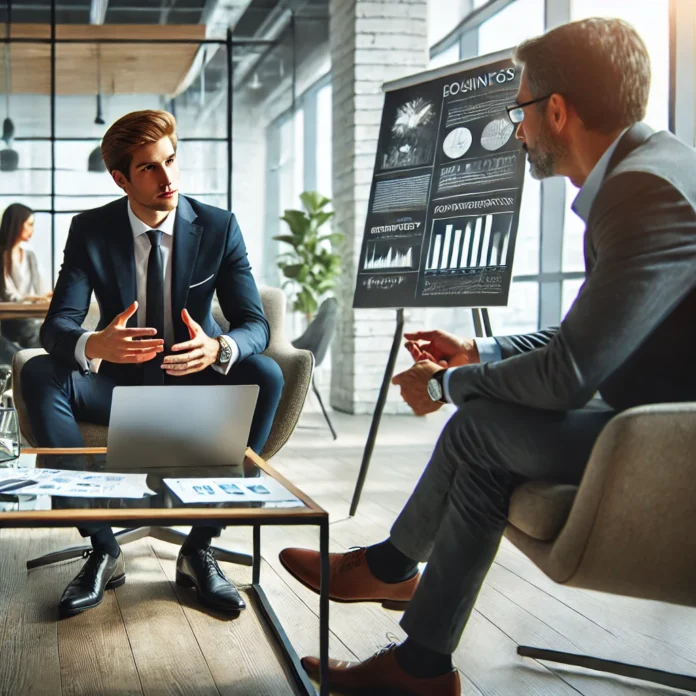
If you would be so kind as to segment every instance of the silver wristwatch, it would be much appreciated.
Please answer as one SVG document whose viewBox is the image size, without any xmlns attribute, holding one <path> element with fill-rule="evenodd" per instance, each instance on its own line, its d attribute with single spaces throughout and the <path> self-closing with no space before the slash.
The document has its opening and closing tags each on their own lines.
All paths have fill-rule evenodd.
<svg viewBox="0 0 696 696">
<path fill-rule="evenodd" d="M 232 355 L 231 349 L 226 341 L 219 335 L 216 339 L 220 345 L 220 349 L 216 360 L 215 365 L 223 368 L 227 366 L 231 359 Z"/>
<path fill-rule="evenodd" d="M 442 369 L 434 374 L 428 382 L 427 387 L 428 393 L 432 401 L 437 401 L 445 403 L 446 401 L 444 390 L 443 379 L 446 369 Z"/>
</svg>

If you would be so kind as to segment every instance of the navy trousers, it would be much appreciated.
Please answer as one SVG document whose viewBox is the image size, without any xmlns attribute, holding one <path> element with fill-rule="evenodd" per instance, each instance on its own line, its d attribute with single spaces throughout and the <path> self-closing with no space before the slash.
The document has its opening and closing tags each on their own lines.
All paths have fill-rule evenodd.
<svg viewBox="0 0 696 696">
<path fill-rule="evenodd" d="M 29 360 L 23 368 L 21 375 L 21 391 L 36 444 L 40 447 L 85 447 L 77 422 L 84 421 L 105 425 L 109 423 L 113 388 L 121 385 L 111 378 L 97 373 L 84 374 L 69 364 L 50 355 L 41 355 Z M 226 376 L 210 368 L 184 377 L 171 377 L 165 374 L 165 384 L 194 385 L 233 385 L 254 384 L 260 387 L 248 444 L 255 452 L 260 453 L 268 438 L 283 388 L 283 375 L 276 362 L 264 355 L 253 355 L 232 366 Z M 84 536 L 91 536 L 98 528 L 82 528 L 79 532 Z"/>
</svg>

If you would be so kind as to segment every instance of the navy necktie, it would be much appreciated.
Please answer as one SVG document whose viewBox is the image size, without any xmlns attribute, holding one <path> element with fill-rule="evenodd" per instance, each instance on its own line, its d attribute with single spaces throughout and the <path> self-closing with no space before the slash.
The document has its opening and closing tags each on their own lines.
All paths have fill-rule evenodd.
<svg viewBox="0 0 696 696">
<path fill-rule="evenodd" d="M 162 230 L 148 230 L 147 234 L 151 245 L 148 261 L 146 293 L 146 327 L 157 329 L 157 338 L 164 339 L 164 289 L 163 266 L 161 251 Z M 164 373 L 161 367 L 163 354 L 159 353 L 154 359 L 144 364 L 144 385 L 162 385 L 164 381 Z"/>
</svg>

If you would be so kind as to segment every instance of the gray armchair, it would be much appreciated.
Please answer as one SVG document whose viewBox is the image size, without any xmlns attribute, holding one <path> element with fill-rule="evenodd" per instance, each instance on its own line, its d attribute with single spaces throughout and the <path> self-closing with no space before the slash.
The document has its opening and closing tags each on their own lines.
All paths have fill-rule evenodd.
<svg viewBox="0 0 696 696">
<path fill-rule="evenodd" d="M 505 536 L 554 581 L 576 587 L 696 607 L 696 403 L 648 405 L 632 409 L 615 416 L 607 425 L 596 442 L 583 479 L 578 487 L 537 482 L 526 483 L 516 489 L 511 500 Z M 654 669 L 590 657 L 520 646 L 517 653 L 525 656 L 600 670 L 696 692 L 696 677 L 673 674 Z"/>
<path fill-rule="evenodd" d="M 259 289 L 264 310 L 270 326 L 270 343 L 264 354 L 274 359 L 280 367 L 284 378 L 284 388 L 268 439 L 260 456 L 267 461 L 280 451 L 294 432 L 312 381 L 314 358 L 310 351 L 294 348 L 285 335 L 286 296 L 280 289 L 264 287 Z M 22 435 L 30 445 L 37 446 L 31 431 L 21 391 L 21 372 L 28 360 L 45 352 L 39 349 L 18 351 L 13 360 L 13 394 Z M 148 535 L 173 543 L 180 543 L 184 537 L 181 533 L 168 528 L 153 527 L 119 532 L 117 536 L 121 545 Z M 108 427 L 80 421 L 79 426 L 87 447 L 107 447 Z M 31 568 L 80 556 L 83 549 L 90 547 L 81 546 L 47 555 L 27 562 L 27 566 Z M 215 548 L 217 559 L 251 566 L 251 556 Z M 87 329 L 95 328 L 98 320 L 98 308 L 93 304 L 83 325 Z M 216 320 L 225 331 L 228 325 L 216 302 L 213 311 Z"/>
</svg>

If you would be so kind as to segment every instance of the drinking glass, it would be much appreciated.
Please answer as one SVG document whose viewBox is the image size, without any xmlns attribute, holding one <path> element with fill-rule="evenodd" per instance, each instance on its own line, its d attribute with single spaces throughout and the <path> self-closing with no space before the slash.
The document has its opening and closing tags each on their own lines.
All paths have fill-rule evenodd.
<svg viewBox="0 0 696 696">
<path fill-rule="evenodd" d="M 0 468 L 6 463 L 18 459 L 20 452 L 20 436 L 16 410 L 13 408 L 2 407 L 0 410 Z"/>
</svg>

